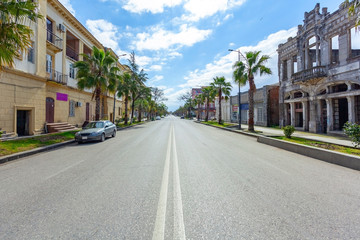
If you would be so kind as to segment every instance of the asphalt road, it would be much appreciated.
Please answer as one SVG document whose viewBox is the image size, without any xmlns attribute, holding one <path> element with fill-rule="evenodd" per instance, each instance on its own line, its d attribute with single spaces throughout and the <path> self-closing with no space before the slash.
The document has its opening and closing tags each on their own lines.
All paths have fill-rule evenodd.
<svg viewBox="0 0 360 240">
<path fill-rule="evenodd" d="M 360 239 L 360 172 L 327 163 L 258 143 L 253 138 L 205 126 L 186 120 L 171 117 L 118 132 L 116 138 L 110 138 L 102 143 L 75 144 L 56 150 L 0 165 L 0 239 L 201 239 Z"/>
</svg>

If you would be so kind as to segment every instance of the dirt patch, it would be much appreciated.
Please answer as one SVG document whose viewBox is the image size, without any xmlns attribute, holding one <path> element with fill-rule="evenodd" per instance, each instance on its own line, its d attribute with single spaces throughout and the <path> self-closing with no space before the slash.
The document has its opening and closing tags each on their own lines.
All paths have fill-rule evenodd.
<svg viewBox="0 0 360 240">
<path fill-rule="evenodd" d="M 336 146 L 332 145 L 333 144 L 321 143 L 309 143 L 311 146 L 323 148 L 329 150 L 335 150 L 337 149 Z"/>
<path fill-rule="evenodd" d="M 48 136 L 44 136 L 38 139 L 36 140 L 38 140 L 42 143 L 51 141 L 62 140 L 66 140 L 67 138 L 63 136 L 54 135 L 50 135 Z"/>
</svg>

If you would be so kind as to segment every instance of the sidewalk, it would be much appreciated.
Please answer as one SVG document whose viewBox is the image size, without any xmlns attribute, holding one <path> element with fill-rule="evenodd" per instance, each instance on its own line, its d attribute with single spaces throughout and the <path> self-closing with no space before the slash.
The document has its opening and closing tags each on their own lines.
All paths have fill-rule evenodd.
<svg viewBox="0 0 360 240">
<path fill-rule="evenodd" d="M 307 132 L 297 131 L 295 131 L 293 135 L 293 136 L 313 140 L 341 145 L 345 146 L 354 147 L 351 141 L 345 137 L 335 136 L 331 136 L 324 134 L 319 134 Z M 269 136 L 284 136 L 283 131 L 282 129 L 271 128 L 269 127 L 255 126 L 255 131 L 259 131 L 263 132 L 259 134 Z M 241 124 L 242 129 L 243 129 L 247 130 L 248 126 L 249 125 L 243 124 Z M 234 129 L 236 128 L 231 128 Z"/>
</svg>

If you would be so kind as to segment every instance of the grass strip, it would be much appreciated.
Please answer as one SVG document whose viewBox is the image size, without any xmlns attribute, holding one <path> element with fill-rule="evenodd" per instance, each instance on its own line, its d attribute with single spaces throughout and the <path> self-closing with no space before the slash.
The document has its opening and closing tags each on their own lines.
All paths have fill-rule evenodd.
<svg viewBox="0 0 360 240">
<path fill-rule="evenodd" d="M 23 139 L 11 140 L 0 142 L 0 156 L 4 156 L 33 149 L 40 147 L 46 146 L 74 139 L 74 136 L 77 131 L 68 131 L 70 132 L 65 132 L 59 133 L 49 134 L 41 136 L 36 136 L 29 138 Z"/>
<path fill-rule="evenodd" d="M 360 156 L 360 150 L 359 148 L 347 147 L 330 143 L 327 143 L 319 141 L 312 140 L 296 137 L 287 138 L 283 136 L 279 136 L 281 137 L 274 137 L 274 138 L 304 145 L 316 147 L 334 151 L 353 155 Z"/>
</svg>

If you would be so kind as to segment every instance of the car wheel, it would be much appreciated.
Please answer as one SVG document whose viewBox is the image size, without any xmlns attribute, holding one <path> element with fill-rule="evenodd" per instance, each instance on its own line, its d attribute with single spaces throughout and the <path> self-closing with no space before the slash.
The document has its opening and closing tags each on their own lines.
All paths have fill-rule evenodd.
<svg viewBox="0 0 360 240">
<path fill-rule="evenodd" d="M 101 136 L 101 140 L 99 141 L 104 142 L 105 140 L 105 134 L 104 132 Z"/>
<path fill-rule="evenodd" d="M 116 135 L 116 131 L 115 129 L 112 135 L 112 137 L 115 137 Z"/>
</svg>

